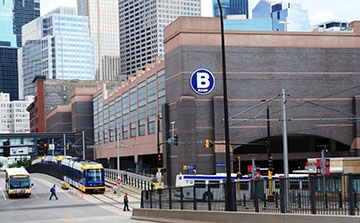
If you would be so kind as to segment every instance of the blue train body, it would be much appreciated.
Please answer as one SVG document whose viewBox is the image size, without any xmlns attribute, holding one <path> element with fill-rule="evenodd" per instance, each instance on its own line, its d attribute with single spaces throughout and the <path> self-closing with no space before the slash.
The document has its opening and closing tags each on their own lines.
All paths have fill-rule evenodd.
<svg viewBox="0 0 360 223">
<path fill-rule="evenodd" d="M 63 176 L 63 180 L 71 185 L 76 188 L 86 193 L 92 192 L 99 193 L 103 193 L 105 190 L 105 172 L 102 164 L 96 162 L 85 160 L 81 160 L 67 156 L 43 156 L 33 161 L 32 165 L 38 164 L 43 165 L 49 165 L 57 168 L 51 168 L 56 170 L 59 175 Z"/>
</svg>

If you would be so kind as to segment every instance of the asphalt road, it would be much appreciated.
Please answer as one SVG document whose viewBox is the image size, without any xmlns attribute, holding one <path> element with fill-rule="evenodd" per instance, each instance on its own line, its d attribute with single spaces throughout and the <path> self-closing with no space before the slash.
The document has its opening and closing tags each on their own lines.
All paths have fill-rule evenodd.
<svg viewBox="0 0 360 223">
<path fill-rule="evenodd" d="M 140 221 L 131 219 L 132 213 L 123 211 L 123 207 L 122 198 L 123 192 L 119 196 L 112 194 L 111 188 L 106 192 L 105 196 L 100 194 L 96 195 L 83 194 L 73 188 L 64 191 L 61 187 L 61 181 L 52 177 L 40 174 L 32 174 L 32 181 L 34 184 L 30 198 L 8 198 L 4 190 L 4 173 L 0 172 L 0 222 L 17 223 L 75 223 L 98 223 L 139 222 L 154 222 L 152 221 Z M 58 200 L 55 199 L 49 200 L 50 193 L 49 188 L 56 183 Z M 130 194 L 130 210 L 134 207 L 138 207 L 140 202 L 137 197 Z"/>
</svg>

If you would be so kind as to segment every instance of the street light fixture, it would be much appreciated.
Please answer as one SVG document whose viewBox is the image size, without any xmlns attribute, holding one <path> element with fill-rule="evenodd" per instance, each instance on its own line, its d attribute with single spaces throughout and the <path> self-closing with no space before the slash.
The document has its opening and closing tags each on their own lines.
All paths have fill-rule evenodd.
<svg viewBox="0 0 360 223">
<path fill-rule="evenodd" d="M 119 128 L 115 128 L 117 129 L 109 129 L 109 131 L 114 131 L 116 135 L 117 151 L 117 178 L 120 179 L 120 132 L 118 132 L 119 130 Z"/>
<path fill-rule="evenodd" d="M 267 144 L 268 162 L 268 180 L 269 188 L 268 197 L 268 201 L 272 202 L 274 201 L 273 190 L 272 180 L 273 164 L 273 159 L 271 153 L 271 149 L 270 130 L 270 118 L 269 105 L 269 101 L 267 100 L 261 100 L 261 103 L 266 103 L 266 107 L 267 123 L 267 141 L 266 146 Z"/>
<path fill-rule="evenodd" d="M 226 166 L 226 175 L 227 175 L 226 179 L 225 202 L 225 210 L 228 211 L 236 211 L 236 203 L 234 199 L 234 196 L 232 196 L 232 187 L 230 159 L 230 153 L 229 130 L 228 103 L 227 92 L 226 71 L 225 48 L 224 26 L 223 19 L 223 14 L 222 7 L 220 1 L 221 0 L 217 0 L 217 1 L 219 8 L 220 13 L 221 31 L 221 36 L 222 58 L 223 77 L 223 81 L 224 113 L 224 126 L 225 140 Z"/>
</svg>

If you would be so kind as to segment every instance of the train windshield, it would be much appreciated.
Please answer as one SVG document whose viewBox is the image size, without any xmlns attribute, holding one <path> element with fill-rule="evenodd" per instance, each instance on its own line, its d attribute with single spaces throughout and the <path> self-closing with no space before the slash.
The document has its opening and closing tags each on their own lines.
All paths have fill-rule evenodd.
<svg viewBox="0 0 360 223">
<path fill-rule="evenodd" d="M 89 169 L 88 172 L 88 180 L 91 181 L 95 182 L 102 181 L 102 173 L 101 169 Z"/>
</svg>

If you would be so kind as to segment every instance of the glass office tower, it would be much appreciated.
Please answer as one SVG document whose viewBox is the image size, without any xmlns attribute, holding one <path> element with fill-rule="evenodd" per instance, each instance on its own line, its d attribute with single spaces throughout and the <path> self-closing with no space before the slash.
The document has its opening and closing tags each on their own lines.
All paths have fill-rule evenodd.
<svg viewBox="0 0 360 223">
<path fill-rule="evenodd" d="M 99 80 L 110 80 L 108 81 L 116 80 L 120 73 L 120 59 L 119 36 L 119 12 L 118 8 L 119 0 L 78 0 L 77 3 L 78 15 L 88 16 L 89 20 L 89 29 L 90 37 L 94 43 L 94 53 L 96 73 L 96 79 Z"/>
<path fill-rule="evenodd" d="M 252 11 L 252 15 L 254 19 L 268 19 L 268 18 L 272 19 L 272 29 L 275 31 L 310 31 L 310 24 L 308 16 L 308 11 L 303 9 L 302 10 L 302 5 L 297 3 L 281 2 L 280 3 L 268 0 L 262 0 L 258 2 L 258 3 Z"/>
<path fill-rule="evenodd" d="M 10 42 L 0 42 L 0 92 L 5 92 L 10 94 L 10 99 L 11 101 L 20 99 L 19 98 L 18 83 L 18 49 L 19 48 L 10 46 Z"/>
<path fill-rule="evenodd" d="M 24 88 L 24 96 L 34 94 L 34 87 L 32 81 L 36 75 L 42 75 L 49 79 L 62 79 L 95 80 L 93 52 L 93 44 L 89 36 L 88 25 L 88 18 L 84 16 L 80 16 L 76 15 L 76 8 L 60 7 L 27 24 L 23 28 L 23 41 L 24 45 L 22 50 L 23 66 Z"/>
<path fill-rule="evenodd" d="M 248 0 L 220 0 L 220 2 L 222 9 L 223 13 L 223 17 L 225 20 L 227 16 L 230 15 L 246 15 L 246 18 L 249 18 L 248 5 Z M 220 17 L 220 13 L 219 6 L 217 0 L 213 0 L 214 16 L 216 17 Z"/>
<path fill-rule="evenodd" d="M 22 26 L 40 16 L 40 0 L 2 0 L 0 3 L 0 41 L 9 41 L 12 46 L 22 47 Z"/>
</svg>

